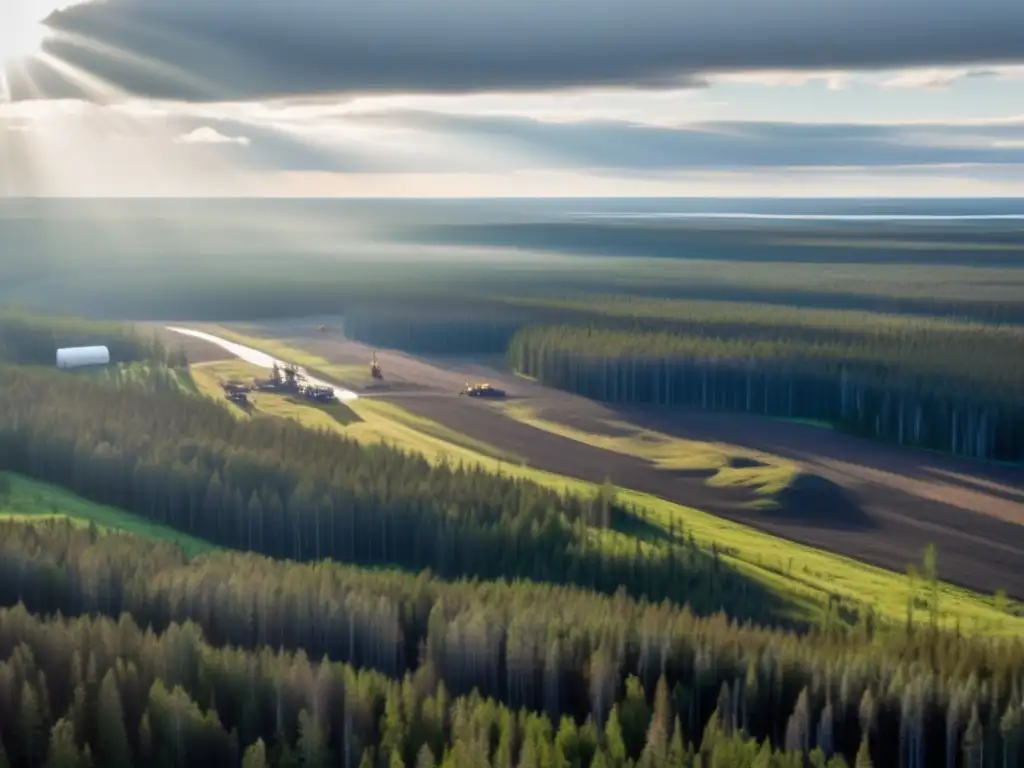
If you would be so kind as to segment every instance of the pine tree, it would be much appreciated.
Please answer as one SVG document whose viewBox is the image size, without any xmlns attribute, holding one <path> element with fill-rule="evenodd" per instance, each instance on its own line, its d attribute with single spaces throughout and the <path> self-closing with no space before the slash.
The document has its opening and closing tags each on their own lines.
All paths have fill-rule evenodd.
<svg viewBox="0 0 1024 768">
<path fill-rule="evenodd" d="M 43 762 L 45 755 L 45 737 L 43 733 L 43 723 L 36 693 L 27 680 L 23 683 L 21 695 L 20 730 L 23 757 L 26 765 L 33 766 Z"/>
<path fill-rule="evenodd" d="M 245 751 L 242 761 L 242 768 L 267 768 L 268 765 L 265 745 L 262 739 L 259 739 L 250 745 Z"/>
<path fill-rule="evenodd" d="M 626 682 L 626 696 L 619 706 L 618 714 L 621 725 L 621 737 L 629 756 L 638 755 L 644 747 L 651 718 L 651 712 L 646 702 L 645 694 L 639 679 L 631 675 Z"/>
<path fill-rule="evenodd" d="M 628 752 L 624 739 L 619 717 L 619 708 L 617 704 L 611 709 L 604 733 L 604 743 L 609 759 L 610 765 L 614 768 L 619 768 L 626 764 Z"/>
<path fill-rule="evenodd" d="M 145 765 L 150 765 L 154 760 L 152 734 L 149 711 L 147 710 L 143 715 L 140 721 L 139 728 L 139 762 Z"/>
<path fill-rule="evenodd" d="M 773 764 L 773 751 L 769 742 L 766 738 L 762 743 L 760 748 L 751 768 L 772 768 Z"/>
<path fill-rule="evenodd" d="M 983 765 L 984 753 L 984 732 L 981 723 L 977 703 L 972 708 L 971 717 L 963 737 L 962 747 L 963 751 L 965 768 L 979 768 Z"/>
<path fill-rule="evenodd" d="M 1022 717 L 1022 710 L 1018 708 L 1011 702 L 1008 706 L 999 724 L 1003 742 L 1003 762 L 1004 768 L 1008 768 L 1017 764 L 1021 757 L 1021 739 L 1024 734 L 1024 717 Z"/>
<path fill-rule="evenodd" d="M 51 729 L 46 763 L 46 768 L 83 768 L 83 758 L 75 740 L 74 728 L 70 721 L 60 718 Z"/>
<path fill-rule="evenodd" d="M 416 768 L 435 768 L 436 762 L 434 755 L 430 748 L 427 744 L 424 744 L 419 751 L 416 762 Z"/>
<path fill-rule="evenodd" d="M 668 750 L 668 764 L 674 766 L 682 766 L 686 757 L 686 752 L 681 723 L 677 716 L 673 721 L 672 735 Z"/>
<path fill-rule="evenodd" d="M 124 715 L 119 691 L 113 669 L 110 669 L 105 675 L 100 686 L 97 708 L 97 726 L 96 757 L 105 768 L 132 768 L 132 757 L 124 723 Z"/>
<path fill-rule="evenodd" d="M 865 734 L 862 739 L 856 756 L 855 768 L 873 768 L 873 762 L 870 754 L 869 743 L 867 735 Z"/>
<path fill-rule="evenodd" d="M 298 721 L 299 732 L 297 748 L 300 759 L 304 768 L 321 768 L 326 765 L 327 757 L 325 739 L 322 730 L 306 709 L 302 709 L 299 714 Z"/>
</svg>

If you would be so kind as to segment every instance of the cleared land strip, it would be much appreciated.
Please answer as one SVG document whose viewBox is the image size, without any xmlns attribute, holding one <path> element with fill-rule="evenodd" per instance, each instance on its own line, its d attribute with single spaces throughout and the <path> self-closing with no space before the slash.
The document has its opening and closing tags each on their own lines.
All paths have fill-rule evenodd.
<svg viewBox="0 0 1024 768">
<path fill-rule="evenodd" d="M 595 483 L 611 480 L 614 484 L 740 522 L 771 534 L 902 573 L 909 563 L 918 563 L 926 544 L 933 543 L 939 552 L 942 579 L 990 594 L 1000 587 L 1017 598 L 1024 597 L 1024 527 L 989 514 L 918 496 L 908 489 L 876 481 L 860 472 L 835 474 L 840 493 L 830 484 L 795 495 L 781 510 L 751 509 L 752 495 L 744 488 L 708 486 L 706 478 L 684 470 L 664 470 L 643 459 L 611 452 L 512 420 L 494 407 L 452 395 L 424 397 L 408 388 L 436 394 L 454 391 L 453 382 L 462 382 L 469 370 L 482 375 L 487 368 L 460 365 L 448 371 L 436 362 L 383 351 L 379 355 L 392 388 L 389 401 L 473 439 L 525 458 L 531 467 Z M 657 418 L 658 428 L 669 427 L 691 439 L 733 444 L 807 462 L 827 460 L 846 461 L 859 467 L 865 452 L 894 453 L 895 449 L 806 427 L 754 419 L 740 420 L 717 414 L 680 415 L 677 424 Z M 281 347 L 296 348 L 323 361 L 325 377 L 334 367 L 353 374 L 370 359 L 371 348 L 348 341 L 317 334 L 307 322 L 305 337 L 294 323 L 239 331 L 252 335 L 275 338 L 268 350 L 282 356 Z M 572 419 L 576 407 L 582 421 L 594 404 L 559 393 L 492 371 L 495 382 L 534 407 L 557 409 L 563 419 Z M 827 454 L 816 456 L 808 452 L 817 443 Z M 971 475 L 971 463 L 964 462 L 959 474 Z M 360 382 L 342 378 L 342 382 L 356 388 Z M 1013 469 L 1003 483 L 1012 486 Z"/>
</svg>

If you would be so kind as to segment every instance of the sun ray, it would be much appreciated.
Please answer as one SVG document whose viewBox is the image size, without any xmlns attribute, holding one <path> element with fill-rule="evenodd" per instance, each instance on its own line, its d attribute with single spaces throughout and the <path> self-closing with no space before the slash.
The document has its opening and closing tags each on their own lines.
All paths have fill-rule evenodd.
<svg viewBox="0 0 1024 768">
<path fill-rule="evenodd" d="M 99 103 L 108 103 L 128 97 L 126 93 L 106 80 L 45 51 L 39 51 L 34 58 L 58 73 L 72 84 L 82 89 L 88 98 Z"/>
<path fill-rule="evenodd" d="M 63 30 L 52 30 L 48 39 L 54 43 L 61 44 L 98 54 L 111 60 L 127 64 L 137 70 L 143 70 L 163 78 L 169 82 L 191 89 L 199 96 L 210 99 L 216 93 L 210 84 L 181 67 L 111 45 L 82 34 Z"/>
</svg>

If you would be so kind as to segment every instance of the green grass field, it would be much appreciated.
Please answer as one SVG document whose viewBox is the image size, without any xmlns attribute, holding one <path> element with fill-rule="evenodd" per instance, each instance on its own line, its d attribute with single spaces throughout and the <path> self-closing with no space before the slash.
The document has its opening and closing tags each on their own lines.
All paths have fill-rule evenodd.
<svg viewBox="0 0 1024 768">
<path fill-rule="evenodd" d="M 0 478 L 0 488 L 9 484 L 7 493 L 0 492 L 0 518 L 29 521 L 59 518 L 66 518 L 83 525 L 93 523 L 102 530 L 112 530 L 129 532 L 151 540 L 176 542 L 189 558 L 193 557 L 216 548 L 207 542 L 181 533 L 171 528 L 147 521 L 123 510 L 90 502 L 65 490 L 11 474 L 2 474 Z"/>
<path fill-rule="evenodd" d="M 384 443 L 423 455 L 435 462 L 439 461 L 475 463 L 482 459 L 515 463 L 522 463 L 518 457 L 462 435 L 436 422 L 413 414 L 393 404 L 379 400 L 360 399 L 344 404 L 320 405 L 287 396 L 261 392 L 251 394 L 252 410 L 247 412 L 227 402 L 220 387 L 219 381 L 233 379 L 247 380 L 264 374 L 261 369 L 239 360 L 197 364 L 192 367 L 192 375 L 199 393 L 222 402 L 241 418 L 246 418 L 255 413 L 292 419 L 311 429 L 328 429 L 365 444 Z"/>
<path fill-rule="evenodd" d="M 682 533 L 709 550 L 713 545 L 724 559 L 793 605 L 793 618 L 822 620 L 832 599 L 860 606 L 873 606 L 878 617 L 898 625 L 905 622 L 911 589 L 908 576 L 766 534 L 744 525 L 642 493 L 619 488 L 618 499 L 639 509 L 649 522 L 668 532 L 681 525 Z M 384 441 L 402 449 L 419 452 L 432 461 L 461 461 L 510 476 L 528 479 L 557 490 L 595 496 L 600 490 L 597 485 L 549 473 L 491 455 L 435 422 L 413 415 L 390 403 L 365 399 L 350 404 L 362 421 L 345 427 L 304 404 L 290 403 L 271 407 L 258 400 L 256 409 L 295 419 L 309 426 L 325 426 L 367 443 Z M 996 599 L 942 582 L 939 592 L 939 610 L 944 627 L 960 626 L 962 632 L 1007 636 L 1024 635 L 1024 606 L 1013 602 L 1000 611 Z M 727 452 L 706 444 L 679 441 L 652 433 L 633 435 L 617 448 L 670 462 L 715 466 Z M 780 465 L 773 467 L 719 467 L 722 483 L 752 483 L 770 495 L 794 479 L 792 467 Z M 234 333 L 230 339 L 292 362 L 320 370 L 326 362 L 281 343 Z M 915 622 L 927 623 L 927 611 L 921 606 L 926 590 L 918 583 L 914 596 L 916 600 Z M 210 391 L 209 379 L 204 382 L 203 369 L 222 364 L 204 364 L 193 369 L 199 391 Z M 610 547 L 623 546 L 623 533 L 594 532 Z M 241 371 L 229 365 L 216 371 Z M 938 562 L 940 579 L 942 568 L 941 553 Z M 214 396 L 220 394 L 214 378 Z"/>
</svg>

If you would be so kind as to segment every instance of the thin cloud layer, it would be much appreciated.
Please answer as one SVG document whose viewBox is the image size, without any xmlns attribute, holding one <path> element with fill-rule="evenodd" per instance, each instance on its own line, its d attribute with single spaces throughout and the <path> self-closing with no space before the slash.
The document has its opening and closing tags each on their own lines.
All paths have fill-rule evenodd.
<svg viewBox="0 0 1024 768">
<path fill-rule="evenodd" d="M 620 121 L 548 122 L 521 117 L 442 114 L 422 111 L 396 110 L 339 116 L 328 109 L 320 119 L 310 111 L 300 130 L 290 123 L 250 122 L 234 119 L 213 120 L 207 109 L 197 130 L 251 137 L 250 152 L 231 158 L 259 170 L 359 173 L 435 173 L 466 172 L 499 173 L 559 169 L 599 170 L 644 175 L 685 171 L 733 171 L 745 169 L 852 167 L 881 169 L 968 166 L 1024 166 L 1024 119 L 944 123 L 894 124 L 825 123 L 813 124 L 742 121 L 698 122 L 676 127 L 641 125 Z M 194 130 L 192 118 L 182 118 L 182 130 Z M 367 135 L 380 137 L 371 143 Z"/>
<path fill-rule="evenodd" d="M 859 0 L 852 2 L 826 0 L 538 0 L 375 0 L 369 3 L 350 0 L 98 0 L 55 13 L 48 22 L 56 34 L 46 42 L 47 54 L 69 66 L 56 68 L 43 57 L 7 72 L 13 99 L 65 96 L 110 101 L 125 93 L 152 98 L 219 101 L 317 93 L 526 91 L 602 85 L 697 86 L 713 73 L 767 70 L 826 70 L 999 65 L 1024 62 L 1024 4 L 1018 0 Z"/>
</svg>

